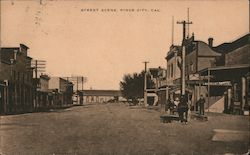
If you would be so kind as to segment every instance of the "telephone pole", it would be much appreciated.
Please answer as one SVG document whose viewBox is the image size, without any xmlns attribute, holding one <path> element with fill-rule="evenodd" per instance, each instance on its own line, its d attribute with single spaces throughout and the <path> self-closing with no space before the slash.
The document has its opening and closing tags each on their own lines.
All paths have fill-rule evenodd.
<svg viewBox="0 0 250 155">
<path fill-rule="evenodd" d="M 35 85 L 34 89 L 35 89 L 34 93 L 35 99 L 35 106 L 34 108 L 36 109 L 38 105 L 38 100 L 37 96 L 38 98 L 37 94 L 38 95 L 37 91 L 39 80 L 38 75 L 38 71 L 41 75 L 44 71 L 45 72 L 46 65 L 46 61 L 44 60 L 34 60 L 32 61 L 31 62 L 31 67 L 34 69 L 35 73 Z"/>
<path fill-rule="evenodd" d="M 172 31 L 171 42 L 173 46 L 174 44 L 174 16 L 172 16 Z"/>
<path fill-rule="evenodd" d="M 143 62 L 145 66 L 144 77 L 144 106 L 147 106 L 147 63 L 150 63 L 147 61 L 145 61 Z"/>
<path fill-rule="evenodd" d="M 194 23 L 191 22 L 193 21 L 189 22 L 191 21 L 187 21 L 183 20 L 184 21 L 177 21 L 177 24 L 182 24 L 183 26 L 183 42 L 186 38 L 186 26 Z"/>
<path fill-rule="evenodd" d="M 187 14 L 187 23 L 190 23 L 189 21 L 189 9 L 188 7 Z M 187 26 L 187 38 L 189 38 L 189 24 Z M 192 24 L 192 21 L 191 23 Z"/>
<path fill-rule="evenodd" d="M 80 98 L 80 105 L 83 105 L 83 87 L 85 82 L 87 82 L 87 77 L 81 76 L 80 75 L 78 76 L 65 77 L 63 78 L 67 78 L 68 81 L 72 82 L 72 83 L 75 87 L 74 89 L 73 87 L 74 93 L 77 97 L 77 104 Z M 81 83 L 81 89 L 79 88 L 80 86 L 79 86 Z"/>
<path fill-rule="evenodd" d="M 39 78 L 38 77 L 38 73 L 44 73 L 46 68 L 46 61 L 44 60 L 34 60 L 31 62 L 31 66 L 34 68 L 35 74 L 35 79 Z"/>
<path fill-rule="evenodd" d="M 186 47 L 186 25 L 189 25 L 193 23 L 189 21 L 189 18 L 188 21 L 182 20 L 184 21 L 179 22 L 181 21 L 178 21 L 177 24 L 182 24 L 183 28 L 183 34 L 182 49 L 182 61 L 181 76 L 181 94 L 184 95 L 185 95 L 185 61 L 186 49 L 185 45 Z M 188 9 L 188 13 L 189 15 L 189 11 Z"/>
</svg>

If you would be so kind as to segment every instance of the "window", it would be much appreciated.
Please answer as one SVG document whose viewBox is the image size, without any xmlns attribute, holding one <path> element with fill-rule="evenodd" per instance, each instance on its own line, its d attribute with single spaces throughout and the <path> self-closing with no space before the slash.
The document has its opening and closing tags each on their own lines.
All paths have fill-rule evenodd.
<svg viewBox="0 0 250 155">
<path fill-rule="evenodd" d="M 171 65 L 171 77 L 173 77 L 173 62 Z"/>
</svg>

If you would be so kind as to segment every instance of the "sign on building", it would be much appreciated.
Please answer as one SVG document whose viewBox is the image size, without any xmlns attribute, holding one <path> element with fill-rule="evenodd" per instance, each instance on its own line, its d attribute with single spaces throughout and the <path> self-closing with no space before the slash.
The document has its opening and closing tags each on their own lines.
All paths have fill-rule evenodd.
<svg viewBox="0 0 250 155">
<path fill-rule="evenodd" d="M 206 87 L 209 83 L 210 86 L 232 86 L 230 81 L 225 81 L 221 82 L 208 82 L 210 83 L 206 82 L 202 85 L 206 85 Z"/>
</svg>

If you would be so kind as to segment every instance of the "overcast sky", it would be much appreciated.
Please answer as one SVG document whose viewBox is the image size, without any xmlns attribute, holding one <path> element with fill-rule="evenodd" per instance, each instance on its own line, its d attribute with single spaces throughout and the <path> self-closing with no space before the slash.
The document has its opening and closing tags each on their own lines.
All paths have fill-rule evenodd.
<svg viewBox="0 0 250 155">
<path fill-rule="evenodd" d="M 189 6 L 190 12 L 190 19 L 193 23 L 190 27 L 190 35 L 193 31 L 196 39 L 206 41 L 210 37 L 214 37 L 214 45 L 232 41 L 248 33 L 249 29 L 249 4 L 248 0 L 215 0 L 173 1 L 161 0 L 157 1 L 141 0 L 134 1 L 116 0 L 110 1 L 106 0 L 102 1 L 58 0 L 43 0 L 41 5 L 37 0 L 1 0 L 1 46 L 19 46 L 19 43 L 23 43 L 30 47 L 29 55 L 35 59 L 43 60 L 47 60 L 46 69 L 47 73 L 53 76 L 61 76 L 82 75 L 88 78 L 88 82 L 84 85 L 85 89 L 93 88 L 94 89 L 119 89 L 119 82 L 125 73 L 140 72 L 144 67 L 143 60 L 150 61 L 149 67 L 166 67 L 166 62 L 165 57 L 171 43 L 172 15 L 175 19 L 174 40 L 174 44 L 180 44 L 182 36 L 182 25 L 176 24 L 176 20 L 180 20 L 187 19 L 187 9 Z M 102 12 L 101 9 L 116 9 L 118 12 Z M 135 9 L 135 12 L 128 12 L 120 11 L 120 9 Z M 92 12 L 84 11 L 84 9 L 99 9 L 98 11 Z M 146 9 L 149 11 L 137 11 L 137 9 Z M 160 11 L 151 11 L 151 9 Z"/>
</svg>

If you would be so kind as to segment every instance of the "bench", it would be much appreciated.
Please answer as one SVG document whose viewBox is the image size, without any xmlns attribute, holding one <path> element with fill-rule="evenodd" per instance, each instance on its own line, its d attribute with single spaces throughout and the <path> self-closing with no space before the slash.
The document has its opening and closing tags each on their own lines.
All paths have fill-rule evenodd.
<svg viewBox="0 0 250 155">
<path fill-rule="evenodd" d="M 175 120 L 175 121 L 179 121 L 179 116 L 173 115 L 162 115 L 160 116 L 161 122 L 166 123 L 170 123 Z"/>
</svg>

